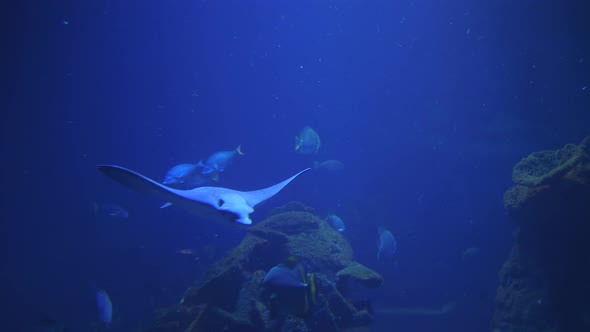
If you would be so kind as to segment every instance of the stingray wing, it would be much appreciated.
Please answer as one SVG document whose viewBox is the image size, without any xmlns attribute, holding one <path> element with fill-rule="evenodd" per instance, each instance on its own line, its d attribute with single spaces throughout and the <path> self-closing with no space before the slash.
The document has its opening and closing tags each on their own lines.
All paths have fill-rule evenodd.
<svg viewBox="0 0 590 332">
<path fill-rule="evenodd" d="M 213 206 L 206 192 L 199 190 L 199 194 L 196 192 L 198 188 L 194 190 L 180 190 L 171 188 L 163 185 L 134 171 L 115 165 L 98 165 L 97 168 L 106 175 L 125 186 L 137 192 L 144 193 L 157 197 L 186 209 L 196 215 L 203 218 L 227 221 L 233 221 L 239 216 L 229 211 L 220 212 L 217 208 Z"/>
<path fill-rule="evenodd" d="M 260 203 L 270 198 L 275 195 L 298 176 L 307 171 L 311 169 L 308 168 L 301 171 L 289 178 L 281 182 L 270 187 L 258 190 L 246 192 L 240 192 L 241 196 L 245 199 L 249 206 L 253 208 Z"/>
</svg>

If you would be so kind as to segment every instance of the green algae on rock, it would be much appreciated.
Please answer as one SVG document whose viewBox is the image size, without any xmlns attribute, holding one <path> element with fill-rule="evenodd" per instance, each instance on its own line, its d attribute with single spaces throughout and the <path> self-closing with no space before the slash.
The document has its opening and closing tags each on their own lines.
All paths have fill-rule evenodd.
<svg viewBox="0 0 590 332">
<path fill-rule="evenodd" d="M 513 182 L 520 185 L 529 186 L 535 186 L 548 183 L 572 169 L 576 165 L 582 162 L 588 161 L 589 157 L 587 153 L 586 139 L 579 146 L 572 144 L 567 144 L 561 149 L 553 151 L 542 151 L 533 153 L 523 159 L 514 166 L 512 176 Z"/>
<path fill-rule="evenodd" d="M 297 201 L 292 201 L 287 203 L 282 206 L 277 207 L 271 210 L 268 215 L 269 217 L 273 215 L 282 213 L 287 212 L 296 211 L 307 212 L 312 214 L 316 214 L 316 212 L 314 208 L 308 206 L 301 202 Z"/>
<path fill-rule="evenodd" d="M 381 287 L 383 283 L 383 279 L 381 275 L 370 269 L 356 262 L 353 262 L 343 269 L 339 271 L 336 275 L 338 278 L 338 283 L 340 284 L 344 282 L 355 282 L 359 284 L 368 288 L 376 288 Z"/>
</svg>

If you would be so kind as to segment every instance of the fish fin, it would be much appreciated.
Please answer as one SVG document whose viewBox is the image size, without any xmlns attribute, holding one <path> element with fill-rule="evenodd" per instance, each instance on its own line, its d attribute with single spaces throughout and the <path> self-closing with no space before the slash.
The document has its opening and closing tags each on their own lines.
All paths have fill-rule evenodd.
<svg viewBox="0 0 590 332">
<path fill-rule="evenodd" d="M 213 181 L 218 182 L 219 180 L 219 172 L 215 171 L 212 175 L 211 178 Z"/>
<path fill-rule="evenodd" d="M 298 151 L 300 149 L 301 145 L 301 140 L 298 135 L 297 137 L 296 135 L 295 140 L 295 151 Z"/>
<path fill-rule="evenodd" d="M 166 202 L 171 202 L 179 206 L 186 208 L 200 217 L 211 218 L 216 215 L 212 212 L 218 210 L 208 199 L 208 195 L 202 195 L 195 198 L 193 191 L 181 190 L 174 189 L 160 184 L 140 174 L 120 166 L 112 165 L 97 165 L 97 169 L 117 182 L 134 191 L 152 195 Z M 229 211 L 233 215 L 233 211 Z M 235 216 L 239 216 L 237 213 Z"/>
<path fill-rule="evenodd" d="M 242 152 L 241 149 L 241 144 L 237 147 L 236 152 L 240 155 L 244 155 L 246 154 Z"/>
<path fill-rule="evenodd" d="M 176 206 L 182 207 L 203 218 L 225 221 L 233 221 L 244 224 L 252 224 L 248 214 L 253 212 L 256 205 L 276 194 L 298 176 L 309 169 L 304 170 L 277 184 L 263 189 L 245 192 L 238 191 L 225 188 L 211 187 L 200 187 L 190 190 L 181 190 L 168 187 L 161 184 L 138 173 L 120 166 L 112 165 L 96 165 L 99 171 L 128 188 L 137 192 L 149 194 L 156 197 L 165 202 L 171 202 Z"/>
<path fill-rule="evenodd" d="M 174 204 L 170 202 L 167 202 L 165 203 L 161 206 L 160 205 L 160 209 L 163 209 L 168 207 Z"/>
<path fill-rule="evenodd" d="M 262 189 L 254 191 L 245 192 L 241 192 L 242 197 L 247 201 L 248 205 L 253 208 L 260 203 L 270 198 L 275 195 L 280 191 L 298 176 L 305 172 L 310 170 L 310 168 L 307 168 L 294 175 L 287 179 L 279 183 L 269 187 Z"/>
<path fill-rule="evenodd" d="M 315 274 L 313 273 L 310 274 L 310 279 L 309 281 L 311 298 L 312 302 L 315 306 L 316 302 L 317 304 L 316 293 Z"/>
</svg>

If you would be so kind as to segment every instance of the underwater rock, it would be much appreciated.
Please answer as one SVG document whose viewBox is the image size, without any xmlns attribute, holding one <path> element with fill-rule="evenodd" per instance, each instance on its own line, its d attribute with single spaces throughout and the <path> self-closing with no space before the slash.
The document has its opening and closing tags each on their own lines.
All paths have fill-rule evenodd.
<svg viewBox="0 0 590 332">
<path fill-rule="evenodd" d="M 569 171 L 576 165 L 582 162 L 588 162 L 588 155 L 585 153 L 584 142 L 579 146 L 572 144 L 568 144 L 559 150 L 553 151 L 542 151 L 533 153 L 517 163 L 513 169 L 512 178 L 513 182 L 520 185 L 529 186 L 536 186 L 548 183 L 553 180 L 557 180 L 560 176 Z"/>
<path fill-rule="evenodd" d="M 286 212 L 298 211 L 312 213 L 310 214 L 315 214 L 316 212 L 314 208 L 307 206 L 303 203 L 298 201 L 291 201 L 282 206 L 275 208 L 271 210 L 268 216 L 270 217 L 270 216 Z"/>
<path fill-rule="evenodd" d="M 254 235 L 269 241 L 276 244 L 283 244 L 287 242 L 288 242 L 288 238 L 287 234 L 269 229 L 265 229 L 255 228 L 251 227 L 247 231 Z"/>
<path fill-rule="evenodd" d="M 543 271 L 535 264 L 522 255 L 518 246 L 514 246 L 509 257 L 503 266 L 499 274 L 500 284 L 497 290 L 496 299 L 497 307 L 494 315 L 493 322 L 495 328 L 501 331 L 521 331 L 525 332 L 542 331 L 550 331 L 555 327 L 552 321 L 549 319 L 550 315 L 548 303 L 548 290 L 545 284 Z"/>
<path fill-rule="evenodd" d="M 194 320 L 184 332 L 199 332 L 216 331 L 239 332 L 255 332 L 257 331 L 256 327 L 246 320 L 241 320 L 230 313 L 217 307 L 205 304 L 198 307 L 202 309 Z"/>
<path fill-rule="evenodd" d="M 590 280 L 590 198 L 590 179 L 589 136 L 579 146 L 568 144 L 562 150 L 534 153 L 517 164 L 513 176 L 515 186 L 507 190 L 504 196 L 505 207 L 512 219 L 517 224 L 513 249 L 500 271 L 492 329 L 504 332 L 517 331 L 521 332 L 546 331 L 557 332 L 590 330 L 590 307 L 587 303 L 590 293 L 587 280 Z"/>
<path fill-rule="evenodd" d="M 383 279 L 381 275 L 370 269 L 356 262 L 353 262 L 343 269 L 339 271 L 336 275 L 338 279 L 338 284 L 341 284 L 351 282 L 355 282 L 365 287 L 370 288 L 376 288 L 381 287 L 383 283 Z"/>
<path fill-rule="evenodd" d="M 562 150 L 536 152 L 521 160 L 513 169 L 513 180 L 517 185 L 507 190 L 504 196 L 504 204 L 507 211 L 517 222 L 521 219 L 528 219 L 527 215 L 534 214 L 537 206 L 544 204 L 555 205 L 556 193 L 560 190 L 575 192 L 575 188 L 569 187 L 586 186 L 590 177 L 590 158 L 587 153 L 590 149 L 590 137 L 584 139 L 579 146 L 568 144 Z"/>
<path fill-rule="evenodd" d="M 329 279 L 325 278 L 323 279 L 319 276 L 318 288 L 321 289 L 327 300 L 325 304 L 328 304 L 332 313 L 332 318 L 338 326 L 354 327 L 367 325 L 372 321 L 373 317 L 363 308 L 358 308 L 348 301 Z"/>
<path fill-rule="evenodd" d="M 185 331 L 192 321 L 198 316 L 202 309 L 201 307 L 195 306 L 196 307 L 188 306 L 179 306 L 171 308 L 158 310 L 155 316 L 153 326 L 143 330 L 145 332 L 166 332 Z"/>
<path fill-rule="evenodd" d="M 352 281 L 368 287 L 380 287 L 383 280 L 380 275 L 358 263 L 353 261 L 353 251 L 346 239 L 323 220 L 308 212 L 291 210 L 273 215 L 261 222 L 249 228 L 240 244 L 210 269 L 200 282 L 186 291 L 181 304 L 167 310 L 157 318 L 154 326 L 146 330 L 151 332 L 210 331 L 340 331 L 345 328 L 369 325 L 374 318 L 366 308 L 358 308 L 341 294 L 336 286 L 337 282 Z M 261 296 L 259 287 L 268 270 L 290 256 L 296 256 L 306 271 L 315 274 L 315 283 L 317 291 L 317 302 L 312 305 L 308 314 L 301 317 L 294 315 L 288 315 L 277 322 L 270 319 L 269 310 Z"/>
<path fill-rule="evenodd" d="M 307 212 L 299 211 L 290 211 L 271 216 L 264 221 L 252 227 L 254 231 L 259 230 L 269 230 L 281 232 L 290 235 L 295 235 L 299 233 L 313 231 L 319 229 L 319 224 L 317 219 L 314 215 Z"/>
</svg>

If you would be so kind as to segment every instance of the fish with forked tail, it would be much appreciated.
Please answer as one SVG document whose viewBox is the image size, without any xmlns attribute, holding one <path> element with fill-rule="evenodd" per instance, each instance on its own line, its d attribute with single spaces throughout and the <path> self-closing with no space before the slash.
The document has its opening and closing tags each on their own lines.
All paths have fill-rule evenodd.
<svg viewBox="0 0 590 332">
<path fill-rule="evenodd" d="M 219 181 L 219 173 L 224 171 L 231 163 L 235 155 L 245 155 L 241 150 L 241 144 L 235 150 L 227 151 L 220 151 L 213 154 L 204 162 L 199 162 L 198 166 L 202 166 L 201 174 L 208 175 L 215 181 Z"/>
</svg>

